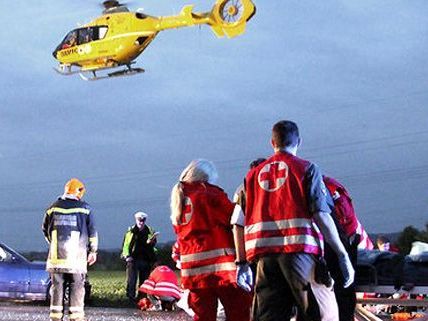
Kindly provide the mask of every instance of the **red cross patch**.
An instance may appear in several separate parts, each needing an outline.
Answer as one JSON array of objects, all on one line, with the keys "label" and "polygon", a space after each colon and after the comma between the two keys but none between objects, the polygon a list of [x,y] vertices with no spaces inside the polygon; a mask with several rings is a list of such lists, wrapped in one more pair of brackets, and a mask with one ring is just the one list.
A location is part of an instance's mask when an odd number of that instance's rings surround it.
[{"label": "red cross patch", "polygon": [[281,161],[276,161],[265,165],[259,173],[258,178],[258,182],[260,187],[264,190],[269,192],[273,192],[279,189],[285,182],[288,176],[288,167],[285,162]]},{"label": "red cross patch", "polygon": [[189,197],[185,197],[184,200],[184,205],[180,223],[183,225],[185,225],[189,223],[192,217],[193,211],[193,205],[190,198]]}]

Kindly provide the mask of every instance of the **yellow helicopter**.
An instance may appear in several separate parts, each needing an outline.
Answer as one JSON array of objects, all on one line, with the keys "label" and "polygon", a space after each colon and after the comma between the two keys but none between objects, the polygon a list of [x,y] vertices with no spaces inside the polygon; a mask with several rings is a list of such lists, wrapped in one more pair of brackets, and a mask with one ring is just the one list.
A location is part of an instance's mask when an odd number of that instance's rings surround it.
[{"label": "yellow helicopter", "polygon": [[[197,13],[193,12],[193,5],[185,5],[178,15],[157,17],[148,15],[139,11],[133,13],[124,5],[115,0],[108,0],[103,2],[104,8],[102,15],[89,23],[69,32],[53,52],[53,56],[59,61],[59,66],[54,70],[63,75],[70,75],[79,73],[83,80],[96,80],[109,77],[134,75],[143,72],[145,69],[132,67],[136,59],[148,46],[160,31],[176,28],[206,24],[210,26],[217,37],[234,37],[244,33],[247,21],[249,21],[255,13],[256,8],[251,0],[217,0],[210,12]],[[97,71],[114,68],[121,69],[102,76],[97,76]]]}]

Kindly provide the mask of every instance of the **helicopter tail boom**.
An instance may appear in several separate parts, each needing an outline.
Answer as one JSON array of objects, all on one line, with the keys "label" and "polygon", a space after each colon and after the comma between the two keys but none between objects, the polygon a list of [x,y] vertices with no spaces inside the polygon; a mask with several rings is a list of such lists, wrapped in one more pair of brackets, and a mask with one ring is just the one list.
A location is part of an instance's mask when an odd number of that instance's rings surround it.
[{"label": "helicopter tail boom", "polygon": [[203,14],[193,13],[193,5],[185,5],[182,9],[179,15],[173,16],[166,16],[159,18],[159,22],[156,26],[157,31],[161,31],[163,30],[184,27],[192,26],[200,24],[210,24],[211,21],[208,13]]},{"label": "helicopter tail boom", "polygon": [[256,8],[251,0],[217,0],[214,6],[210,12],[200,13],[193,13],[193,5],[188,5],[183,7],[179,15],[173,16],[161,17],[156,27],[157,31],[174,28],[184,27],[205,24],[210,25],[217,37],[222,37],[226,36],[230,38],[243,34],[246,28],[246,24],[252,17],[255,13]]}]

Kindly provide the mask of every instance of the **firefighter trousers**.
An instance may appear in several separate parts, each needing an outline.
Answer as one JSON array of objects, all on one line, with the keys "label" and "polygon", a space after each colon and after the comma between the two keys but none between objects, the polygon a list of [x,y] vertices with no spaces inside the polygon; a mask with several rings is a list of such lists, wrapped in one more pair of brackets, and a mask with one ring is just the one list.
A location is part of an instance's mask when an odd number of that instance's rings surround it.
[{"label": "firefighter trousers", "polygon": [[69,321],[84,321],[84,306],[85,286],[84,288],[85,280],[85,274],[73,273],[51,273],[51,281],[52,283],[50,293],[51,297],[50,302],[50,319],[53,321],[59,321],[63,319],[64,313],[64,305],[66,300],[68,299],[69,309]]}]

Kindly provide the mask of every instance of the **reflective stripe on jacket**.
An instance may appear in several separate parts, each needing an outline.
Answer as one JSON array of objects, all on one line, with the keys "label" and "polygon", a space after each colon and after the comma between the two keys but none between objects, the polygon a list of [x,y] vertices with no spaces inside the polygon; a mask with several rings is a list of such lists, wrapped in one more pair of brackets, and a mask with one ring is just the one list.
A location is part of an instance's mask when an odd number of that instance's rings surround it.
[{"label": "reflective stripe on jacket", "polygon": [[87,273],[87,251],[96,252],[98,248],[98,238],[94,223],[93,215],[89,206],[86,202],[76,200],[60,198],[46,210],[42,227],[43,232],[49,244],[49,254],[47,262],[47,271],[61,273]]},{"label": "reflective stripe on jacket", "polygon": [[180,254],[182,287],[187,289],[216,287],[235,283],[236,273],[234,244],[230,221],[234,206],[222,189],[210,184],[197,182],[195,183],[182,183],[185,199],[181,224],[174,227],[178,240]]},{"label": "reflective stripe on jacket", "polygon": [[139,291],[159,297],[173,297],[177,299],[181,299],[182,292],[178,286],[178,282],[177,277],[174,271],[167,266],[162,265],[155,268],[150,274],[149,278],[140,286]]},{"label": "reflective stripe on jacket", "polygon": [[[154,236],[155,230],[146,224],[141,232],[139,231],[138,227],[135,225],[128,228],[127,232],[125,233],[122,246],[122,250],[121,257],[124,258],[131,256],[133,258],[141,256],[145,257],[149,261],[155,261],[156,259],[155,255],[156,251],[153,244],[147,244],[146,241]],[[138,234],[142,233],[144,235],[144,239],[140,241],[145,242],[141,246],[146,253],[136,253],[137,242]]]},{"label": "reflective stripe on jacket", "polygon": [[307,193],[308,186],[305,177],[306,171],[310,163],[293,155],[283,152],[279,152],[248,172],[246,178],[245,245],[248,260],[253,260],[259,256],[275,253],[302,253],[321,254],[321,243],[319,230],[313,222],[308,206]]}]

